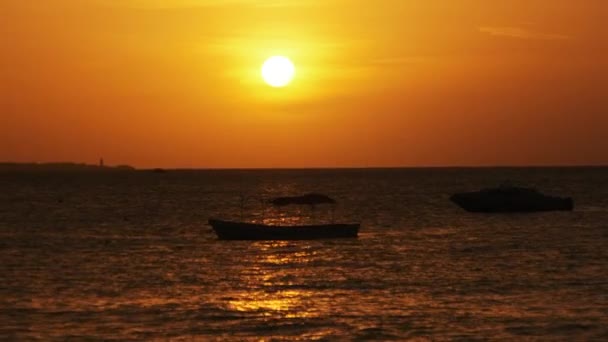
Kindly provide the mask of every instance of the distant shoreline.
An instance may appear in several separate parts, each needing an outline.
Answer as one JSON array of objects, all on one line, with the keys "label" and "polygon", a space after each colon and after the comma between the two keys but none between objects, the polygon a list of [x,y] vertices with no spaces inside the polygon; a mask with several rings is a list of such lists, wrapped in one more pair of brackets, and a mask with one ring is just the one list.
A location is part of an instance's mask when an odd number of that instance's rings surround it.
[{"label": "distant shoreline", "polygon": [[16,171],[20,172],[31,171],[131,171],[136,170],[134,167],[127,165],[107,166],[87,164],[83,163],[59,162],[51,163],[22,163],[0,162],[0,171]]}]

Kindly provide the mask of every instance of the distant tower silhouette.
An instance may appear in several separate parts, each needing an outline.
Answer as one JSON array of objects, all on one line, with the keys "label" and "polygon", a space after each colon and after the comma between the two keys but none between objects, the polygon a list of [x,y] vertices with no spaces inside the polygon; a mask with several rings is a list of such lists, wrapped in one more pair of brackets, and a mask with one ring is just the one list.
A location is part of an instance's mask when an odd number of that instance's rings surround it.
[{"label": "distant tower silhouette", "polygon": [[99,166],[102,167],[104,167],[104,162],[103,158],[100,158],[99,162]]}]

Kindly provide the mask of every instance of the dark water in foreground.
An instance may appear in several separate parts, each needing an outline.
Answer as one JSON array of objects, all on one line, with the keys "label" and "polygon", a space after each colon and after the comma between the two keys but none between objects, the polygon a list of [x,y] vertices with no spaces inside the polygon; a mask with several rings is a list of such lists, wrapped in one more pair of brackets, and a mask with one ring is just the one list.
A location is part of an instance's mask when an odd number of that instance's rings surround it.
[{"label": "dark water in foreground", "polygon": [[[83,172],[0,174],[0,339],[55,339],[74,338],[242,340],[321,339],[507,339],[608,340],[608,169],[452,169],[279,171],[224,171],[93,173]],[[341,201],[338,216],[363,223],[359,240],[281,242],[218,242],[205,221],[211,215],[239,217],[239,194],[284,195],[313,191],[325,192]],[[550,194],[574,196],[576,205],[575,212],[513,215],[470,215],[451,204],[447,198],[452,192],[496,185],[505,180],[535,186]],[[247,213],[262,218],[255,196],[249,202]]]}]

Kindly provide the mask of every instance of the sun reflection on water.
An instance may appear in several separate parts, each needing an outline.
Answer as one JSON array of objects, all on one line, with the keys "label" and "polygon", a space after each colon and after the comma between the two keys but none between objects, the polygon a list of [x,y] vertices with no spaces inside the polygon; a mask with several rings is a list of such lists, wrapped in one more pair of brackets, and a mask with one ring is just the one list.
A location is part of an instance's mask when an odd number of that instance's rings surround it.
[{"label": "sun reflection on water", "polygon": [[292,254],[288,256],[272,255],[267,255],[262,258],[263,262],[267,264],[278,265],[284,265],[294,263],[303,264],[307,263],[311,261],[310,256],[315,254],[315,252],[310,253],[308,252],[298,252]]},{"label": "sun reflection on water", "polygon": [[307,246],[298,245],[295,250],[292,242],[284,241],[254,242],[250,247],[257,251],[241,273],[241,279],[248,291],[242,292],[240,291],[230,296],[226,304],[229,309],[240,312],[249,313],[265,316],[277,316],[285,318],[302,318],[313,317],[318,310],[311,305],[313,294],[310,290],[294,288],[294,280],[302,275],[303,270],[298,265],[310,263],[318,253]]},{"label": "sun reflection on water", "polygon": [[311,296],[310,292],[295,290],[286,290],[273,293],[259,292],[251,292],[238,299],[231,300],[227,303],[230,309],[241,312],[254,312],[262,314],[264,316],[274,316],[278,314],[286,318],[305,318],[314,316],[313,312],[306,311],[304,305],[305,300]]}]

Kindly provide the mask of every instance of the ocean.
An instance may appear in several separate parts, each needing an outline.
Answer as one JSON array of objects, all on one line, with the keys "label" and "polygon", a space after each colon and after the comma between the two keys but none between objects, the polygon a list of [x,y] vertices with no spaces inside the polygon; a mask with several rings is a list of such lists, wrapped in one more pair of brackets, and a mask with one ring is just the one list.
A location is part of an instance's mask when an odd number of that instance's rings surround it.
[{"label": "ocean", "polygon": [[[0,172],[0,340],[63,340],[67,339],[280,341],[285,340],[608,340],[608,168],[417,168],[411,169],[265,170],[187,170],[162,173],[147,171],[86,172]],[[264,208],[263,201],[274,196],[299,194],[318,191],[337,199],[336,220],[362,223],[359,239],[304,241],[219,241],[206,223],[209,217],[261,220],[305,221],[327,219],[324,209],[290,208],[279,211]],[[452,193],[499,185],[504,182],[537,188],[548,194],[574,197],[575,211],[526,214],[470,214],[448,201]]]}]

